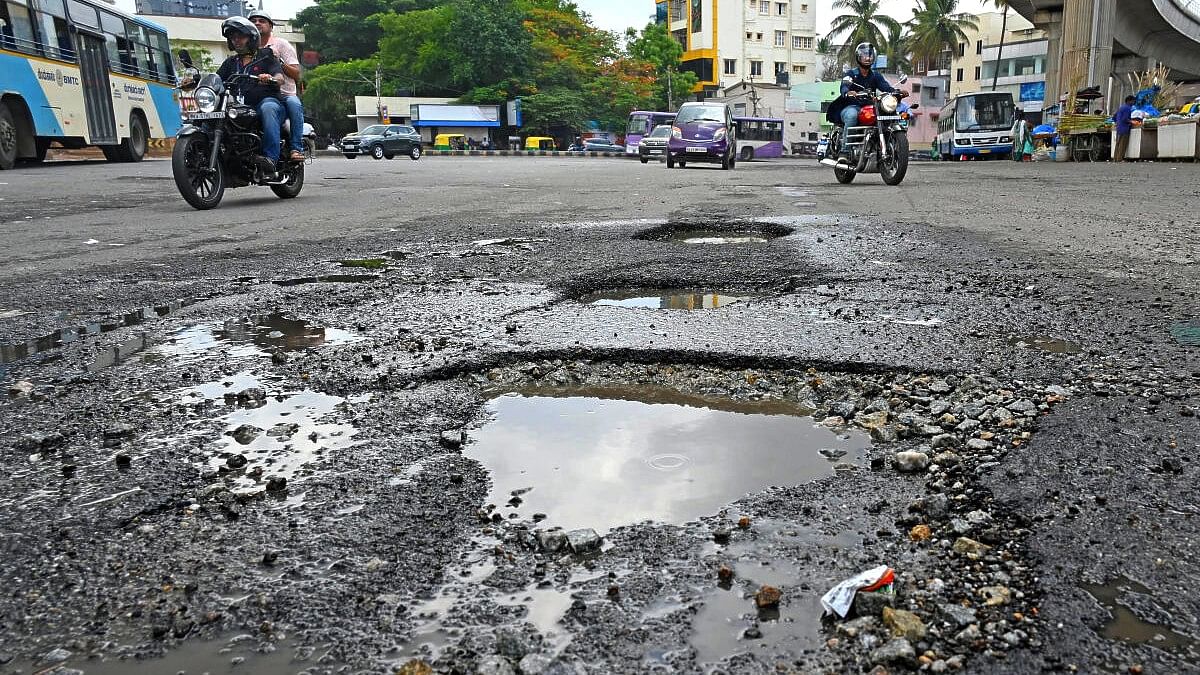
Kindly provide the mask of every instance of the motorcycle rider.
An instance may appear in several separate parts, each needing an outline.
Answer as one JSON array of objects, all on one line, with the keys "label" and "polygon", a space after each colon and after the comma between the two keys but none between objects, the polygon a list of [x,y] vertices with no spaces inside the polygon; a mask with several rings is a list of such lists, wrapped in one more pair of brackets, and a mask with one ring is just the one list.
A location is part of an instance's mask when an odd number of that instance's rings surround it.
[{"label": "motorcycle rider", "polygon": [[860,110],[859,99],[869,96],[865,90],[873,90],[891,92],[897,92],[883,75],[873,70],[877,55],[876,49],[872,44],[864,42],[856,46],[854,54],[856,67],[846,71],[843,78],[850,78],[857,87],[843,81],[841,87],[841,95],[829,108],[826,119],[832,124],[842,126],[839,164],[850,165],[847,128],[857,125],[858,115]]},{"label": "motorcycle rider", "polygon": [[300,66],[295,48],[288,41],[272,34],[275,24],[269,14],[260,9],[250,12],[247,18],[259,29],[261,45],[271,48],[281,62],[284,77],[280,91],[290,124],[291,156],[292,161],[304,161],[304,113],[302,104],[298,94],[297,82],[301,75]]},{"label": "motorcycle rider", "polygon": [[238,83],[246,105],[255,107],[258,111],[263,133],[263,157],[259,157],[264,173],[275,175],[280,157],[280,138],[284,109],[283,103],[279,96],[279,87],[282,83],[283,73],[279,60],[273,55],[267,58],[257,59],[260,42],[260,34],[256,26],[246,18],[236,16],[225,20],[222,24],[222,33],[234,55],[228,58],[216,72],[226,82],[237,73],[249,75],[254,79]]}]

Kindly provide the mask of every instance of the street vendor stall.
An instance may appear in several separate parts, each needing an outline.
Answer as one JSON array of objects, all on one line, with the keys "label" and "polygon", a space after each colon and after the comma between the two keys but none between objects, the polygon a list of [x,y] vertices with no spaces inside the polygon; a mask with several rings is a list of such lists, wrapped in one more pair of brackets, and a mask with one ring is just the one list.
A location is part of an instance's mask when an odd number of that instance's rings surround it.
[{"label": "street vendor stall", "polygon": [[1110,158],[1113,139],[1112,134],[1113,126],[1104,115],[1070,113],[1060,117],[1058,124],[1059,135],[1067,146],[1073,160],[1079,162],[1085,161],[1096,162],[1104,161]]},{"label": "street vendor stall", "polygon": [[1157,129],[1157,156],[1162,159],[1187,159],[1194,160],[1200,158],[1200,117],[1192,116],[1173,116],[1160,119]]}]

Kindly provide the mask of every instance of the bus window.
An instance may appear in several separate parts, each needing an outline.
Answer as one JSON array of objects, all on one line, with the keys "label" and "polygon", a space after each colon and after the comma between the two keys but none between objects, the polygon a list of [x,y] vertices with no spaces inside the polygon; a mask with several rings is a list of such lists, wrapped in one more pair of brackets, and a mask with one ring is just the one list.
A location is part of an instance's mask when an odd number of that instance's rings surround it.
[{"label": "bus window", "polygon": [[128,36],[133,43],[132,47],[135,55],[135,62],[138,66],[137,71],[140,76],[150,79],[157,79],[157,70],[152,58],[146,29],[138,23],[126,22]]},{"label": "bus window", "polygon": [[76,0],[68,0],[67,5],[71,20],[86,26],[98,29],[100,26],[96,8],[85,4]]},{"label": "bus window", "polygon": [[165,34],[151,32],[151,39],[155,41],[153,45],[154,51],[154,58],[159,70],[160,80],[173,83],[174,79],[173,59],[171,53],[169,42]]},{"label": "bus window", "polygon": [[36,14],[37,21],[44,54],[50,58],[73,62],[75,58],[75,53],[65,16],[65,11],[62,0],[40,0],[38,4],[39,10]]},{"label": "bus window", "polygon": [[36,51],[36,42],[28,8],[22,5],[11,2],[0,2],[0,46],[12,50],[28,52]]},{"label": "bus window", "polygon": [[105,34],[105,41],[110,70],[120,72],[120,66],[122,61],[120,43],[124,36],[124,24],[123,20],[111,14],[101,11],[100,16],[102,29]]}]

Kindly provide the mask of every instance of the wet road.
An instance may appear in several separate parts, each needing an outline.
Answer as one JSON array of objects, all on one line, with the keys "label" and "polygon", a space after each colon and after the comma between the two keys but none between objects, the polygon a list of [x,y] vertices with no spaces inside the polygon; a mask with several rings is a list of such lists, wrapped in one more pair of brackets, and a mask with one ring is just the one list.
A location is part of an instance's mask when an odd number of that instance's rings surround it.
[{"label": "wet road", "polygon": [[[344,663],[381,672],[417,655],[446,672],[610,672],[629,667],[667,672],[867,671],[877,664],[986,672],[1096,671],[1192,672],[1200,665],[1195,481],[1200,399],[1200,237],[1187,206],[1199,197],[1192,165],[916,163],[899,189],[868,175],[845,187],[810,162],[752,162],[730,172],[613,160],[440,158],[382,161],[322,158],[311,165],[302,197],[283,203],[264,190],[232,190],[219,210],[195,213],[175,195],[166,163],[50,165],[0,173],[0,379],[12,391],[0,414],[0,450],[12,473],[0,480],[1,572],[13,594],[1,601],[0,667],[31,672],[62,660],[87,672],[121,672],[121,659],[167,653],[159,671],[224,667],[240,655],[260,672],[332,671]],[[850,630],[815,621],[817,597],[839,579],[880,563],[897,568],[899,604],[924,623],[906,655],[878,619]],[[754,421],[763,400],[797,405],[830,441],[788,433],[807,458],[778,456],[784,421]],[[548,534],[556,520],[604,535],[600,552],[581,539],[574,557]],[[662,496],[689,484],[722,502],[750,490],[728,513],[704,500],[681,511]],[[935,461],[914,475],[891,468],[896,451],[920,451]],[[719,481],[740,438],[755,469]],[[779,610],[753,609],[759,584],[783,588]],[[837,445],[869,431],[877,443],[864,458]],[[527,396],[516,422],[505,420],[505,393]],[[701,423],[706,397],[735,421]],[[577,447],[577,463],[557,472],[561,449]],[[994,547],[990,552],[960,552],[960,537]],[[979,612],[961,623],[948,604]],[[737,581],[717,587],[722,565]],[[714,440],[710,453],[687,436]]]}]

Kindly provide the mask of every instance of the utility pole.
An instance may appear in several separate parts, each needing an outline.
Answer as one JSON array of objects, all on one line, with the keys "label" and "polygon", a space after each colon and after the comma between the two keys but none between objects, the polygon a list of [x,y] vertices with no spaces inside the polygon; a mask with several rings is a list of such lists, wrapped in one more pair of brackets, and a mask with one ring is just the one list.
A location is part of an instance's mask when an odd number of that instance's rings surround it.
[{"label": "utility pole", "polygon": [[668,111],[673,111],[673,92],[672,85],[671,68],[668,66],[666,70],[667,74],[668,86]]},{"label": "utility pole", "polygon": [[377,114],[381,123],[383,120],[382,112],[381,89],[381,65],[377,63],[375,74],[374,84],[377,98]]}]

